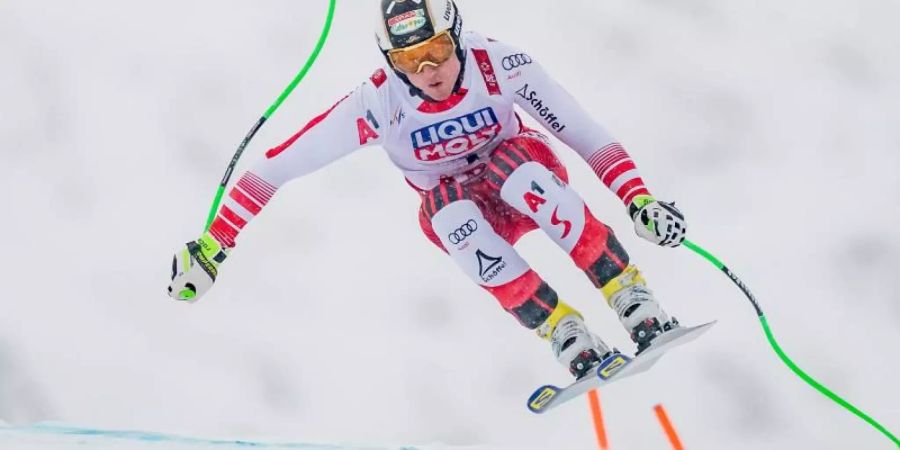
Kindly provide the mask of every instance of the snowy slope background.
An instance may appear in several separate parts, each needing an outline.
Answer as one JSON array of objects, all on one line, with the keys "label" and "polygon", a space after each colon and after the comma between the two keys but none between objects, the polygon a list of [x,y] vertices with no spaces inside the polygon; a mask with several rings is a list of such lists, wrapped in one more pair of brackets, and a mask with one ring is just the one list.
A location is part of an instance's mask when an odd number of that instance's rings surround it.
[{"label": "snowy slope background", "polygon": [[[420,234],[416,219],[417,198],[378,148],[363,150],[285,188],[243,235],[213,292],[196,305],[174,304],[165,295],[171,252],[200,233],[216,184],[241,137],[301,67],[320,31],[327,1],[265,1],[0,1],[0,188],[3,194],[0,318],[0,420],[19,425],[50,421],[99,427],[291,442],[473,445],[573,449],[596,449],[585,401],[538,418],[525,410],[524,398],[539,383],[567,380],[545,345],[520,327]],[[702,0],[571,1],[460,0],[468,27],[528,50],[627,146],[657,196],[677,201],[689,219],[690,237],[719,255],[754,289],[783,345],[802,367],[893,430],[900,428],[900,330],[900,211],[900,34],[896,27],[900,4],[883,0],[706,1]],[[685,250],[657,249],[634,236],[622,207],[572,151],[560,148],[575,185],[597,214],[614,227],[668,309],[686,323],[721,321],[707,336],[662,362],[655,371],[601,392],[613,449],[668,449],[650,408],[664,402],[688,447],[698,449],[891,449],[887,440],[801,383],[771,354],[748,302],[714,268]],[[365,79],[381,61],[371,35],[373,1],[340,1],[332,36],[314,70],[250,145],[245,162],[259,157]],[[612,343],[625,347],[628,338],[591,284],[551,242],[536,232],[522,240],[521,253]]]}]

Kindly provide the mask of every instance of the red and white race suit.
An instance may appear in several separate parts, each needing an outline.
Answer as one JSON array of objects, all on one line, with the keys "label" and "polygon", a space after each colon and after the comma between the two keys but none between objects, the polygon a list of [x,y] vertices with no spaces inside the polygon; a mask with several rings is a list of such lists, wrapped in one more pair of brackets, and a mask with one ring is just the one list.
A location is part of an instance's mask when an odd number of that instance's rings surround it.
[{"label": "red and white race suit", "polygon": [[390,69],[378,69],[369,79],[282,144],[274,148],[239,179],[222,206],[210,232],[226,246],[233,246],[238,234],[285,182],[312,172],[362,147],[379,144],[423,199],[420,220],[427,237],[447,252],[474,281],[488,290],[529,329],[539,326],[557,305],[556,295],[511,247],[523,233],[539,227],[572,256],[573,260],[599,288],[623,271],[629,259],[609,228],[595,219],[579,196],[568,186],[566,173],[544,136],[523,126],[516,113],[516,105],[588,162],[601,181],[628,205],[637,194],[649,194],[629,155],[528,53],[469,31],[464,37],[466,58],[461,88],[444,102],[429,102],[411,94],[408,86]]}]

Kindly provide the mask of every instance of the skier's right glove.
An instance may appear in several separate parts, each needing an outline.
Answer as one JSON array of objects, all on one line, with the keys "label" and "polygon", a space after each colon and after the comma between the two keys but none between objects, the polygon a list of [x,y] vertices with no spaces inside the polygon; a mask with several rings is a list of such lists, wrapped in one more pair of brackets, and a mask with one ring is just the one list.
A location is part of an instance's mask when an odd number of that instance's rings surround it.
[{"label": "skier's right glove", "polygon": [[174,254],[172,265],[171,282],[168,288],[168,295],[177,301],[195,302],[211,288],[217,276],[219,267],[224,261],[230,249],[223,246],[208,232],[196,240],[188,243]]},{"label": "skier's right glove", "polygon": [[641,237],[660,246],[671,247],[679,247],[685,239],[687,229],[684,216],[679,209],[675,207],[674,203],[669,203],[658,201],[650,195],[638,195],[629,207],[629,213],[635,224],[635,231]]}]

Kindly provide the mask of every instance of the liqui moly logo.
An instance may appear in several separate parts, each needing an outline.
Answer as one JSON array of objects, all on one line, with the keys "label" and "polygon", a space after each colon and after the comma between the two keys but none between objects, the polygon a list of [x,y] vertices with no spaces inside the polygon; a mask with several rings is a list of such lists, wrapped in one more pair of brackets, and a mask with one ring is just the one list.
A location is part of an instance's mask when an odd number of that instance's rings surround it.
[{"label": "liqui moly logo", "polygon": [[488,107],[458,118],[451,119],[414,131],[411,136],[415,155],[418,160],[429,162],[438,161],[466,153],[480,148],[493,140],[499,133],[502,128],[492,108]]}]

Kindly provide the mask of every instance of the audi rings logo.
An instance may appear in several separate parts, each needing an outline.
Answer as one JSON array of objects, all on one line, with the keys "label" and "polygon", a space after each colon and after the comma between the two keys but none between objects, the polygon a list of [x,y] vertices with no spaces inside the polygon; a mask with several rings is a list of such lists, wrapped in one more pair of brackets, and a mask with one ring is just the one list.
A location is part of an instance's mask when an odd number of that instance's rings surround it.
[{"label": "audi rings logo", "polygon": [[521,53],[508,56],[503,58],[502,62],[502,66],[505,70],[509,71],[522,66],[527,65],[532,63],[533,61],[530,56],[524,53]]},{"label": "audi rings logo", "polygon": [[478,228],[477,222],[474,220],[470,220],[447,236],[451,244],[456,245],[464,241],[468,237],[472,235]]}]

